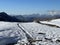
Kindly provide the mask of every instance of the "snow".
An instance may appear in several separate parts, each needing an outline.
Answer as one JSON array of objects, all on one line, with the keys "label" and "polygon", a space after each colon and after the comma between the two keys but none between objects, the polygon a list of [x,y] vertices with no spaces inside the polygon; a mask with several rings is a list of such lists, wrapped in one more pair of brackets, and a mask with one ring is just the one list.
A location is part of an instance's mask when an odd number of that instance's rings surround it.
[{"label": "snow", "polygon": [[[33,36],[36,36],[31,34],[38,34],[39,32],[46,33],[51,33],[56,32],[54,31],[59,32],[60,31],[59,28],[50,27],[45,25],[42,25],[34,22],[32,23],[24,23],[20,24],[23,25],[29,33]],[[59,30],[57,31],[55,30]]]},{"label": "snow", "polygon": [[49,21],[39,21],[43,23],[50,24],[60,26],[60,19],[55,19],[48,22]]},{"label": "snow", "polygon": [[[16,43],[17,42],[17,44],[16,45],[19,45],[19,44],[25,44],[26,45],[27,42],[29,44],[29,42],[28,42],[28,36],[25,35],[28,34],[33,40],[42,40],[42,41],[36,41],[36,42],[33,42],[33,44],[38,45],[41,44],[41,45],[53,45],[54,44],[54,45],[60,45],[60,43],[56,41],[57,39],[60,40],[60,28],[56,28],[56,27],[50,27],[51,26],[43,25],[35,22],[29,22],[29,23],[17,23],[17,22],[14,22],[12,23],[12,22],[0,22],[0,45],[5,45],[10,43]],[[42,23],[47,23],[47,24],[50,24],[50,23],[55,25],[58,25],[59,26],[60,23],[59,22],[60,19],[57,19],[57,20],[53,20],[49,22],[46,21],[44,22],[44,21],[41,21]],[[45,38],[47,38],[46,40]],[[21,26],[19,27],[19,26]],[[23,28],[21,29],[21,28]],[[22,30],[22,29],[24,29]],[[23,31],[23,30],[25,30]],[[24,32],[24,31],[26,31]],[[21,27],[21,28],[20,28]],[[51,39],[51,40],[50,40]]]},{"label": "snow", "polygon": [[0,22],[0,45],[4,45],[10,43],[14,43],[18,40],[20,39],[24,39],[25,38],[25,34],[23,32],[19,27],[18,29],[17,23],[4,22]]}]

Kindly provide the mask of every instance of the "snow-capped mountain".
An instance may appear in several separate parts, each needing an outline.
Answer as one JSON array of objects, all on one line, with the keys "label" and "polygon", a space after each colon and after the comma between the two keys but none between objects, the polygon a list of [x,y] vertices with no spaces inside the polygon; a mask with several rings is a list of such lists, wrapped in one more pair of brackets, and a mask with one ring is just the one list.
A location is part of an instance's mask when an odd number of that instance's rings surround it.
[{"label": "snow-capped mountain", "polygon": [[39,21],[42,23],[53,25],[59,26],[60,28],[60,19],[53,19],[55,20],[47,21]]}]

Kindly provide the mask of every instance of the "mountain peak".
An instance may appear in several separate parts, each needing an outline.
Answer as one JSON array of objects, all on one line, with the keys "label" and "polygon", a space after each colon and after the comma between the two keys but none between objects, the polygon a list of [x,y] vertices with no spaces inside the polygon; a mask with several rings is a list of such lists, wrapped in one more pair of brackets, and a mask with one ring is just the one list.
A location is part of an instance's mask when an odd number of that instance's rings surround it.
[{"label": "mountain peak", "polygon": [[4,12],[0,12],[0,15],[8,15],[8,14]]}]

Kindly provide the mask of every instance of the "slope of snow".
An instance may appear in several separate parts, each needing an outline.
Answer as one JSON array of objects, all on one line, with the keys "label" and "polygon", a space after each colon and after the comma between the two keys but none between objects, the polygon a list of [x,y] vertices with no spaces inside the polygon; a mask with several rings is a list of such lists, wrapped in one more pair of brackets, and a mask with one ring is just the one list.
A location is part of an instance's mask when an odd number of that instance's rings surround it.
[{"label": "slope of snow", "polygon": [[60,26],[60,19],[54,19],[56,20],[52,20],[48,22],[49,21],[39,21],[46,24],[50,24]]},{"label": "slope of snow", "polygon": [[[60,40],[60,28],[51,27],[46,25],[38,24],[38,23],[32,22],[32,23],[20,23],[21,27],[24,27],[25,29],[28,33],[31,34],[32,37],[33,37],[34,40],[41,40],[41,39],[44,40],[44,38],[48,38],[48,39],[51,39],[54,42],[54,44],[57,44],[57,43],[55,43],[55,41],[58,39]],[[45,43],[43,40],[42,44],[46,45],[46,44],[44,44]],[[45,42],[48,43],[48,45],[49,45],[49,43],[52,43],[48,41],[48,42]],[[39,34],[39,33],[44,33],[45,35],[42,34]],[[40,42],[35,44],[39,44]],[[53,43],[51,45],[53,45]],[[58,45],[59,45],[59,44]]]},{"label": "slope of snow", "polygon": [[17,23],[4,22],[0,22],[0,45],[4,45],[10,43],[16,43],[17,40],[24,39],[25,38],[25,34],[23,32],[17,25]]},{"label": "slope of snow", "polygon": [[[37,36],[39,32],[40,33],[41,32],[41,33],[47,33],[47,35],[50,35],[53,36],[53,34],[56,34],[57,35],[57,34],[60,34],[60,28],[55,28],[55,27],[49,27],[50,26],[42,25],[34,22],[33,23],[21,23],[21,25],[25,27],[25,30],[27,30],[35,38],[35,36]],[[56,34],[56,33],[58,33]]]},{"label": "slope of snow", "polygon": [[54,19],[56,20],[52,20],[51,22],[57,24],[59,24],[60,26],[60,19]]},{"label": "slope of snow", "polygon": [[[59,45],[60,44],[55,42],[58,39],[60,40],[60,28],[52,27],[46,25],[43,25],[35,22],[30,22],[30,23],[17,23],[15,22],[15,23],[11,23],[11,22],[0,22],[0,45],[4,45],[9,43],[16,43],[18,41],[18,42],[22,42],[22,43],[28,43],[28,38],[27,38],[28,36],[25,35],[28,34],[30,37],[33,38],[33,40],[43,40],[39,42],[39,41],[37,41],[34,44],[42,44],[42,45],[53,45],[54,44],[54,45]],[[50,40],[48,40],[46,41],[46,39],[44,38],[51,39],[53,42],[50,41]],[[56,21],[53,20],[51,22],[55,23]],[[59,20],[57,20],[57,23]],[[19,24],[19,26],[18,25]],[[21,26],[19,27],[19,26]],[[20,28],[20,27],[22,27]],[[25,30],[23,31],[23,30]],[[22,28],[22,29],[21,28]],[[19,41],[18,40],[19,40]],[[24,42],[23,42],[24,41]]]}]

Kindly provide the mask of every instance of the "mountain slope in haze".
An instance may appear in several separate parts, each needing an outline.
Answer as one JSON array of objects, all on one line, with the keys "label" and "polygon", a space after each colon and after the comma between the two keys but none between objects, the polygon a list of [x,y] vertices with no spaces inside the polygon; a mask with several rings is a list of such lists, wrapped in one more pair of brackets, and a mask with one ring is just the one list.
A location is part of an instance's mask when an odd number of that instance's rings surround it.
[{"label": "mountain slope in haze", "polygon": [[12,16],[14,17],[22,22],[26,22],[26,18],[24,16],[20,15],[15,15],[17,16]]},{"label": "mountain slope in haze", "polygon": [[35,20],[45,21],[49,21],[55,19],[59,19],[60,17],[60,15],[58,14],[53,15],[49,14],[40,14],[42,15],[38,14],[33,14],[29,15],[19,15],[15,16],[17,19],[22,20],[27,22],[31,22]]},{"label": "mountain slope in haze", "polygon": [[1,12],[0,15],[0,21],[4,21],[15,22],[19,22],[19,20],[14,17],[11,16],[4,12]]}]

